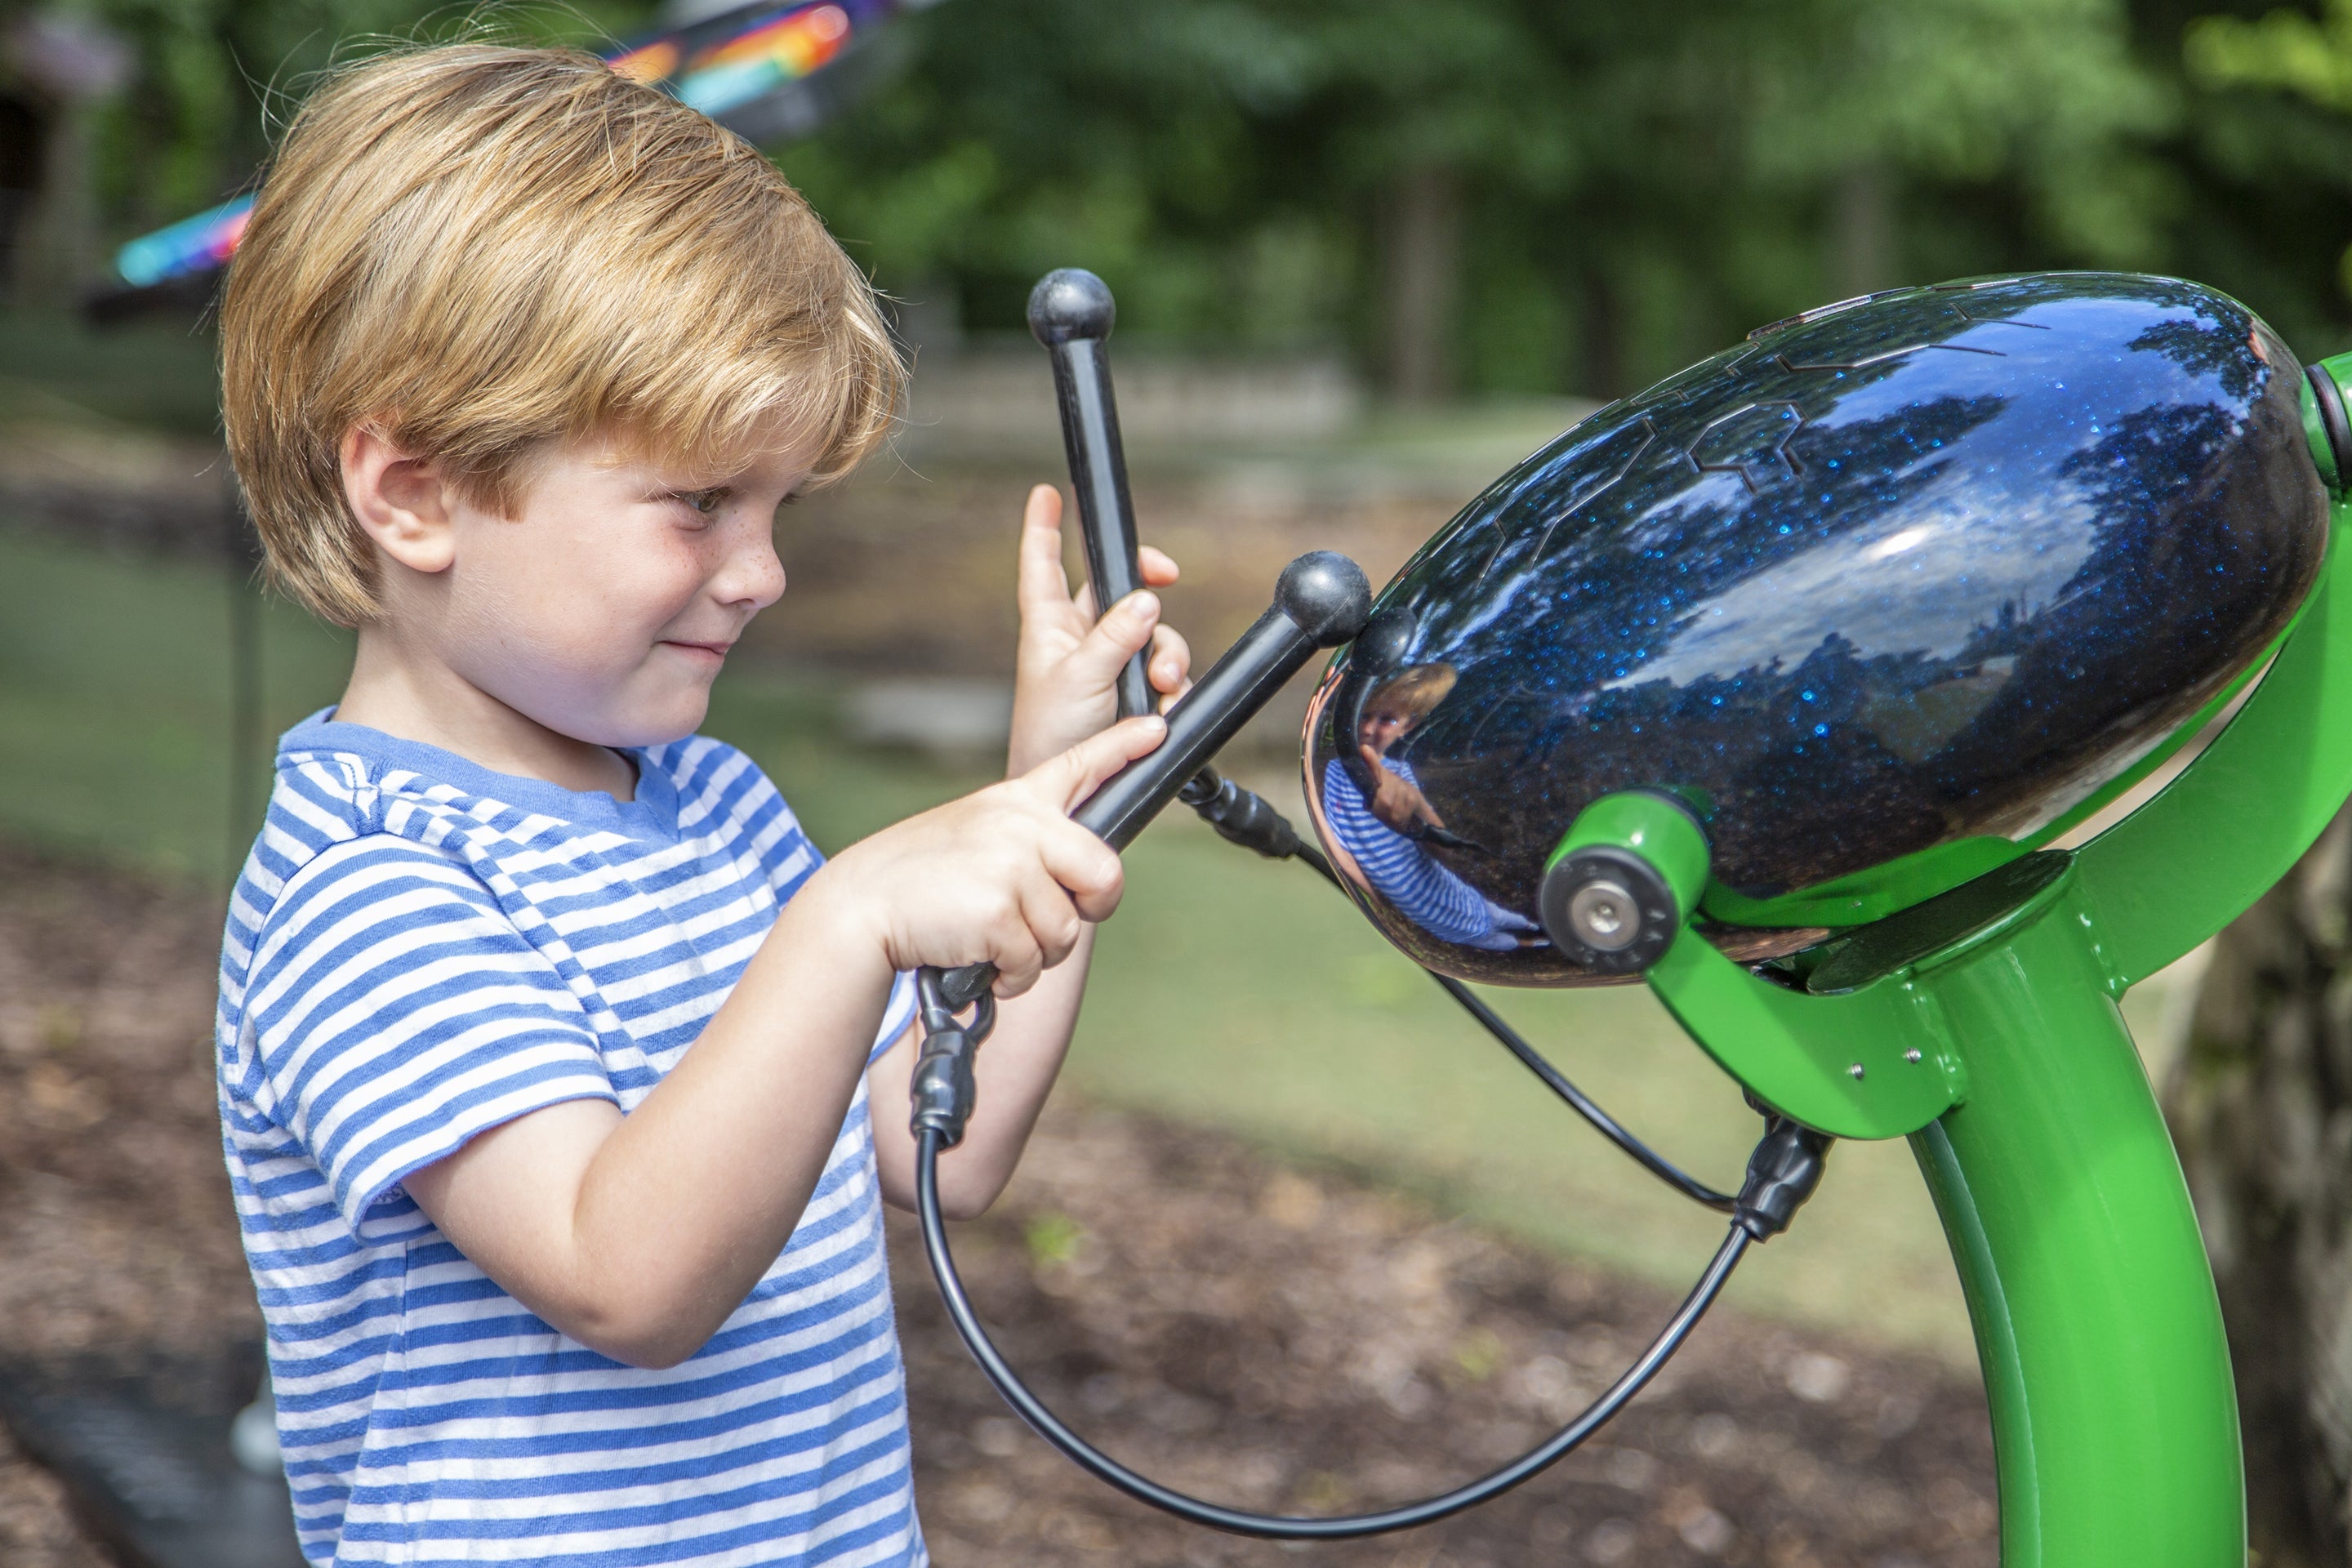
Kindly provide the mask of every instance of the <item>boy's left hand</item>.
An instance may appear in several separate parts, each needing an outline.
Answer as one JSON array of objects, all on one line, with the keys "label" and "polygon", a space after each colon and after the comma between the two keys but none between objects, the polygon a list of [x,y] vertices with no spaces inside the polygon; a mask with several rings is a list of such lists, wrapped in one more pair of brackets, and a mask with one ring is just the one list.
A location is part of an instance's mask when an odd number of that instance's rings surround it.
[{"label": "boy's left hand", "polygon": [[[1017,595],[1021,618],[1008,775],[1019,776],[1109,726],[1118,719],[1116,684],[1118,672],[1137,651],[1150,646],[1148,673],[1151,687],[1166,700],[1188,689],[1190,649],[1181,636],[1160,623],[1158,595],[1139,589],[1097,620],[1091,586],[1072,595],[1062,563],[1062,499],[1055,488],[1039,484],[1028,496],[1021,543]],[[1151,589],[1177,581],[1179,567],[1165,553],[1146,545],[1138,552],[1142,579]]]}]

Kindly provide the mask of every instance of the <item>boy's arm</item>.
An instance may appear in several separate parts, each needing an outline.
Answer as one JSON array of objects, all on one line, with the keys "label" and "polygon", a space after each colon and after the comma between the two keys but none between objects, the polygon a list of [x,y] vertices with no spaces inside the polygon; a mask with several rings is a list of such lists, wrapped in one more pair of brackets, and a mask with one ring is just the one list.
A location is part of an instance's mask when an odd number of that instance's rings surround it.
[{"label": "boy's arm", "polygon": [[[1149,678],[1164,699],[1186,689],[1190,655],[1183,638],[1160,621],[1157,596],[1139,592],[1096,620],[1090,589],[1072,595],[1062,563],[1061,498],[1051,487],[1038,486],[1028,496],[1017,581],[1022,626],[1009,773],[1015,775],[1115,721],[1117,674],[1138,650],[1150,647]],[[1010,1178],[1066,1056],[1087,979],[1094,933],[1089,925],[1064,961],[1017,999],[1002,1004],[994,1030],[976,1058],[977,1102],[964,1139],[940,1164],[940,1206],[950,1217],[969,1218],[987,1210]],[[914,1206],[915,1140],[908,1125],[908,1088],[920,1044],[919,1026],[908,1030],[872,1068],[869,1083],[878,1171],[887,1200],[904,1209]],[[1177,565],[1158,550],[1145,548],[1139,561],[1145,583],[1160,588],[1177,581]]]},{"label": "boy's arm", "polygon": [[1162,726],[1146,719],[1097,736],[1024,776],[903,823],[847,849],[792,897],[728,998],[675,1069],[625,1118],[610,1102],[577,1100],[549,1106],[474,1137],[456,1152],[405,1177],[406,1191],[467,1258],[542,1320],[590,1347],[638,1366],[673,1366],[705,1343],[775,1260],[801,1219],[865,1068],[896,971],[925,963],[997,963],[1008,994],[1027,988],[1116,905],[1121,881],[1117,856],[1066,814],[1121,764],[1156,745]]}]

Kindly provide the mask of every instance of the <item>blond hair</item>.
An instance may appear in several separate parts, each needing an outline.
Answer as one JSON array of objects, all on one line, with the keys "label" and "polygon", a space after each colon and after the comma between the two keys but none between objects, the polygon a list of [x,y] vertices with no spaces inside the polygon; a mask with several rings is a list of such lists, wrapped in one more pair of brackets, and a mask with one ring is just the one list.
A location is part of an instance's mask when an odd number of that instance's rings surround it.
[{"label": "blond hair", "polygon": [[781,174],[745,142],[695,110],[582,53],[461,43],[383,56],[330,78],[294,117],[232,264],[221,310],[224,415],[230,455],[275,581],[322,616],[353,626],[378,614],[375,552],[346,503],[338,453],[348,430],[371,426],[402,452],[436,462],[477,502],[510,513],[530,457],[551,440],[612,437],[640,456],[722,478],[781,438],[814,457],[814,484],[843,476],[887,437],[905,374],[868,282]]},{"label": "blond hair", "polygon": [[1452,691],[1459,679],[1454,665],[1440,662],[1411,667],[1392,676],[1377,687],[1365,700],[1364,710],[1418,720],[1433,710]]}]

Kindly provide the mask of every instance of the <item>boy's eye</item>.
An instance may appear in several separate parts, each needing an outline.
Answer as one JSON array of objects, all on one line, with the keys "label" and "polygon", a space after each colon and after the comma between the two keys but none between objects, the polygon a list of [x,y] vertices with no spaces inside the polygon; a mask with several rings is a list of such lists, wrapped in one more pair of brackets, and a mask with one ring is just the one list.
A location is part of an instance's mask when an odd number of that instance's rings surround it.
[{"label": "boy's eye", "polygon": [[677,492],[673,499],[682,501],[701,516],[708,517],[714,516],[721,510],[732,492],[729,487],[719,486],[693,491]]}]

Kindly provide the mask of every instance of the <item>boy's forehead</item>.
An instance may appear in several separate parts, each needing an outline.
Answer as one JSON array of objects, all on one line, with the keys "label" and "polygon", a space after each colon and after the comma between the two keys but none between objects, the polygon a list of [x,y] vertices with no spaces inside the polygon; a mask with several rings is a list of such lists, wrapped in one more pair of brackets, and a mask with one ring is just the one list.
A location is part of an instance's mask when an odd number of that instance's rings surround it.
[{"label": "boy's forehead", "polygon": [[781,411],[757,420],[732,439],[692,439],[682,433],[640,426],[615,425],[572,448],[601,466],[620,468],[642,468],[674,482],[717,484],[751,474],[779,477],[807,473],[818,464],[825,443],[821,436],[807,429],[808,421]]}]

